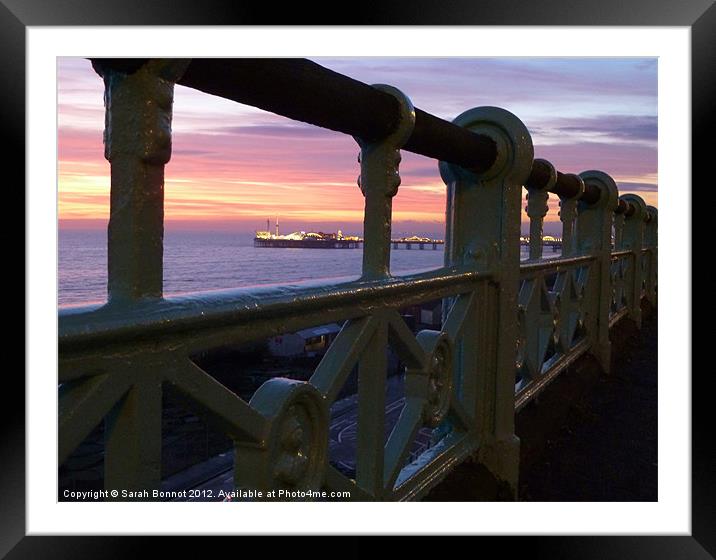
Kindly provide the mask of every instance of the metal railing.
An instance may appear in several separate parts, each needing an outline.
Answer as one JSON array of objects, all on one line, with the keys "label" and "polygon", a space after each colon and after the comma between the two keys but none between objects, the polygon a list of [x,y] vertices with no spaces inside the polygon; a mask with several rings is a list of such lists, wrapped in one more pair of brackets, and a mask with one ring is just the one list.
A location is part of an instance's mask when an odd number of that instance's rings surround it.
[{"label": "metal railing", "polygon": [[[348,490],[356,500],[417,500],[468,456],[482,463],[516,495],[520,444],[514,433],[514,414],[581,354],[591,353],[609,370],[609,327],[625,315],[639,322],[642,296],[656,304],[656,210],[632,194],[619,197],[614,181],[604,173],[561,174],[546,160],[534,160],[531,136],[523,123],[508,111],[492,107],[473,108],[448,123],[415,108],[402,92],[387,85],[368,86],[302,59],[185,60],[95,59],[92,64],[104,79],[106,112],[105,155],[111,164],[111,207],[108,231],[108,304],[59,311],[59,464],[63,463],[99,422],[105,421],[104,480],[105,488],[154,489],[161,484],[162,390],[171,385],[234,441],[235,486],[248,489]],[[363,272],[357,281],[246,289],[166,298],[162,297],[163,173],[171,151],[172,95],[175,82],[355,136],[360,149],[360,188],[365,198]],[[401,148],[436,158],[448,192],[444,268],[399,279],[390,275],[391,204],[400,184],[399,168]],[[339,320],[345,323],[307,383],[278,377],[265,382],[247,403],[214,379],[190,358],[196,353],[227,345],[236,345]],[[352,477],[328,463],[329,410],[349,375],[358,368],[356,468]],[[386,348],[391,347],[405,366],[405,406],[386,439]],[[560,258],[541,260],[541,232],[550,192],[560,197],[563,251]],[[443,298],[442,329],[413,333],[398,312],[401,308]],[[520,265],[520,210],[523,185],[527,188],[531,238],[530,260]],[[434,444],[412,459],[409,449],[419,429],[434,428]]]}]

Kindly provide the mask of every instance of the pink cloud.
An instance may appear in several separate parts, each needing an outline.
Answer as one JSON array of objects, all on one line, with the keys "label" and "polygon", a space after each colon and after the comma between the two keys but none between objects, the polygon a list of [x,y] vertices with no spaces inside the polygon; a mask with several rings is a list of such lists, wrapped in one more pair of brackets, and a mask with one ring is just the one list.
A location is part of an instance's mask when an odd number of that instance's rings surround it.
[{"label": "pink cloud", "polygon": [[[574,172],[596,168],[609,172],[628,189],[643,192],[656,191],[656,69],[650,60],[586,59],[576,63],[570,59],[549,61],[538,59],[330,59],[317,61],[368,83],[392,81],[406,90],[421,108],[449,119],[474,104],[499,105],[515,111],[534,132],[536,157],[549,158],[561,171]],[[167,223],[256,223],[279,213],[288,223],[350,223],[359,228],[364,201],[356,184],[358,147],[354,139],[177,86],[174,110],[173,156],[166,168],[165,211]],[[61,59],[59,66],[59,126],[58,137],[60,221],[103,222],[108,214],[109,165],[103,158],[102,133],[103,121],[102,82],[85,59]],[[435,161],[405,152],[401,168],[403,183],[394,202],[395,222],[434,226],[444,221],[445,192]],[[592,79],[597,68],[599,81]],[[442,80],[434,80],[438,70]]]}]

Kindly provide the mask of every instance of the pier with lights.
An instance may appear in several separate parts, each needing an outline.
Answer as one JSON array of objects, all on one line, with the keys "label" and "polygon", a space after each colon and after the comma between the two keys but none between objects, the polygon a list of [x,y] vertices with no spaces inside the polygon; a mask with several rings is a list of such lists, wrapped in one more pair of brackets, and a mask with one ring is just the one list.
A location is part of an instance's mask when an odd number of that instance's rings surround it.
[{"label": "pier with lights", "polygon": [[[364,241],[361,237],[344,235],[340,229],[335,233],[297,231],[284,235],[280,234],[278,219],[275,226],[275,234],[270,232],[269,223],[267,219],[267,229],[263,231],[256,231],[254,239],[254,246],[264,248],[307,248],[330,249],[355,249],[362,248]],[[444,240],[417,236],[408,236],[389,240],[393,249],[416,249],[420,250],[429,249],[435,250],[444,245]]]}]

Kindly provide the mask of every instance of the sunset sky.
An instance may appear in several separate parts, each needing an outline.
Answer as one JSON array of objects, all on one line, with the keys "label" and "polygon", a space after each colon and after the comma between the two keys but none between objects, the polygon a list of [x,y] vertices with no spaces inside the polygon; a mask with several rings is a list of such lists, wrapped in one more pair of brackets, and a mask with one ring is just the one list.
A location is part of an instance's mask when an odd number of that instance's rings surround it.
[{"label": "sunset sky", "polygon": [[[597,168],[612,174],[622,193],[635,192],[657,207],[657,59],[595,58],[317,58],[313,61],[366,83],[387,83],[402,89],[419,108],[449,121],[470,107],[485,105],[501,106],[517,115],[531,131],[537,157],[547,158],[565,173]],[[317,229],[361,234],[363,198],[356,184],[358,147],[352,137],[301,123],[180,86],[175,87],[172,159],[166,168],[165,221],[168,228],[250,231],[266,227],[266,219],[279,217],[282,231]],[[105,228],[109,211],[109,163],[103,158],[102,133],[104,124],[103,83],[86,59],[58,58],[58,130],[59,215],[61,228]],[[439,235],[444,227],[445,188],[434,160],[404,152],[401,167],[402,184],[394,203],[394,233]],[[546,233],[556,233],[556,200],[552,200]]]}]

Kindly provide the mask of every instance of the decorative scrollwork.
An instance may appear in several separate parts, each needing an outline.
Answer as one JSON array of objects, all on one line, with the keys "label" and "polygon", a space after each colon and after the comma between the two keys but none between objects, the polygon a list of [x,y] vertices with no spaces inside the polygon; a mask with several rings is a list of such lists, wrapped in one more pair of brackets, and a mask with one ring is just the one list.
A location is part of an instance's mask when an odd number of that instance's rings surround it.
[{"label": "decorative scrollwork", "polygon": [[429,427],[437,427],[445,417],[449,410],[452,387],[452,347],[447,334],[436,331],[425,330],[418,333],[416,337],[418,342],[427,354],[426,371],[428,380],[426,399],[423,411],[423,420],[425,425]]},{"label": "decorative scrollwork", "polygon": [[615,312],[617,309],[617,288],[618,276],[617,272],[618,266],[618,261],[614,260],[611,264],[609,274],[611,286],[610,312]]},{"label": "decorative scrollwork", "polygon": [[[527,378],[533,380],[540,376],[550,344],[554,335],[555,326],[554,319],[555,315],[553,299],[547,289],[543,277],[527,279],[523,281],[520,289],[518,305],[518,320],[520,327],[518,347],[518,367],[523,379]],[[520,358],[521,352],[525,354]]]},{"label": "decorative scrollwork", "polygon": [[329,415],[326,401],[322,394],[309,383],[283,378],[275,378],[267,381],[259,388],[250,401],[251,407],[267,417],[270,423],[263,445],[258,449],[250,447],[237,447],[235,469],[237,482],[255,489],[318,490],[323,483],[327,466],[328,434]]},{"label": "decorative scrollwork", "polygon": [[580,286],[575,278],[576,272],[571,269],[557,275],[554,288],[555,293],[554,300],[555,324],[554,340],[557,348],[563,353],[567,353],[572,346],[576,332],[579,326],[582,313],[582,306],[584,286]]},{"label": "decorative scrollwork", "polygon": [[518,372],[522,371],[525,365],[527,332],[526,317],[526,308],[522,303],[518,303],[517,310],[517,320],[518,326],[516,344],[516,368]]},{"label": "decorative scrollwork", "polygon": [[620,257],[612,262],[610,270],[610,278],[612,286],[611,295],[612,293],[611,306],[611,311],[616,312],[628,305],[628,291],[626,288],[626,283],[628,275],[628,268],[629,264],[626,258]]},{"label": "decorative scrollwork", "polygon": [[552,291],[551,294],[552,298],[553,322],[554,329],[553,331],[552,342],[557,349],[560,346],[562,326],[567,319],[569,313],[565,313],[563,292],[559,291]]},{"label": "decorative scrollwork", "polygon": [[408,97],[394,87],[382,84],[374,84],[374,88],[394,97],[398,101],[399,117],[394,130],[384,138],[367,140],[358,136],[354,137],[360,147],[359,161],[360,165],[360,174],[357,181],[365,200],[363,260],[362,275],[365,280],[390,277],[390,251],[392,208],[392,199],[397,193],[400,182],[399,166],[401,159],[400,150],[411,136],[415,125],[415,109]]},{"label": "decorative scrollwork", "polygon": [[361,172],[357,179],[357,183],[363,195],[367,197],[369,188],[376,190],[376,194],[389,198],[395,197],[401,182],[399,171],[399,165],[402,159],[400,149],[411,136],[415,123],[415,110],[409,98],[396,88],[383,84],[375,84],[371,87],[394,96],[398,101],[400,109],[400,118],[397,128],[387,137],[379,141],[367,142],[359,137],[355,137],[361,149],[358,155],[358,161],[361,165]]}]

